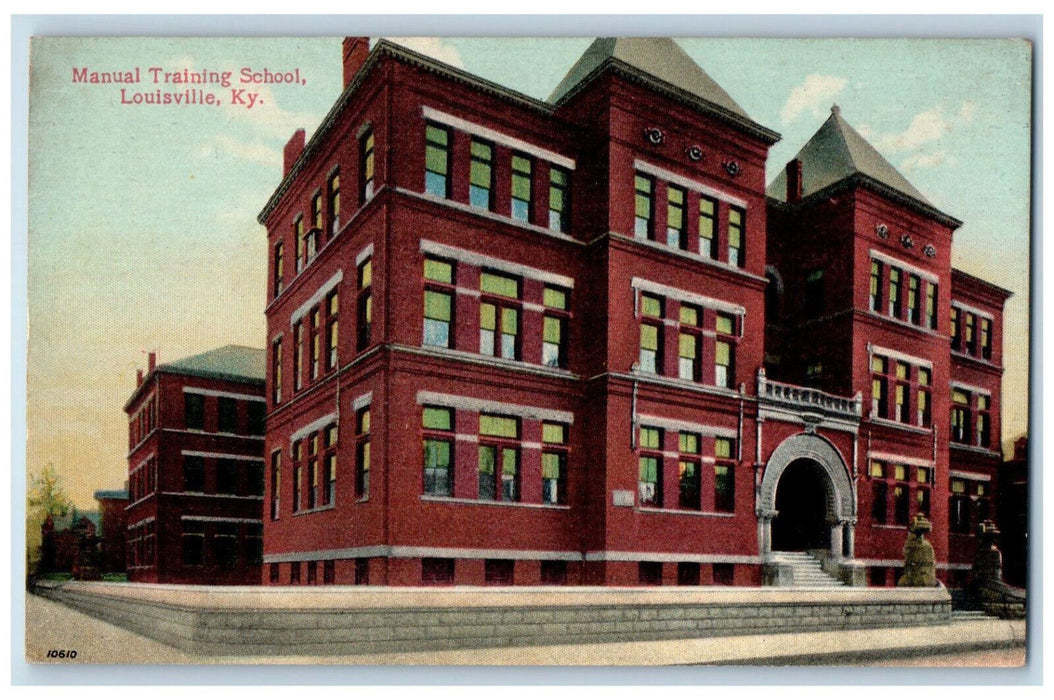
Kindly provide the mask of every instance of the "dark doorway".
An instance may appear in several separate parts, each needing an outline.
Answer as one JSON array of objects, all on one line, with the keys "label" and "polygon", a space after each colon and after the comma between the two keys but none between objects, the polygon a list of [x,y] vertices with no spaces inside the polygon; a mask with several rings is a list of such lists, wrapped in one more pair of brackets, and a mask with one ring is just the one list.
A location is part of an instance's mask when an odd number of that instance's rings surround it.
[{"label": "dark doorway", "polygon": [[777,486],[775,503],[778,515],[772,522],[772,549],[778,551],[804,551],[812,549],[826,549],[830,547],[830,533],[826,520],[828,491],[831,487],[828,478],[820,465],[811,460],[801,459],[790,464],[781,476]]}]

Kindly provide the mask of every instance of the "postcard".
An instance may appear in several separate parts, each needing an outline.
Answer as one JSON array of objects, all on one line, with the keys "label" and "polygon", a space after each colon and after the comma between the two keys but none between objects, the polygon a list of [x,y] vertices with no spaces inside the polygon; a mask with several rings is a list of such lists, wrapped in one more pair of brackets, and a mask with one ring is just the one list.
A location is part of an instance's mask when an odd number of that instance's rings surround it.
[{"label": "postcard", "polygon": [[440,37],[208,38],[34,36],[30,45],[25,658],[37,664],[676,665],[886,664],[1020,666],[1026,658],[1032,92],[1032,45],[1025,39],[480,38]]}]

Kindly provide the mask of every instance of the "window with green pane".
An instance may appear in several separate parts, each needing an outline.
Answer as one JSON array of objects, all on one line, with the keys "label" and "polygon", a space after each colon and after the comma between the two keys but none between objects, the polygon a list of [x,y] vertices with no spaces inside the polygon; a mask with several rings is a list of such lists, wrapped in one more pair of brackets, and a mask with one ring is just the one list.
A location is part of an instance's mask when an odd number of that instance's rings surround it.
[{"label": "window with green pane", "polygon": [[519,437],[519,422],[516,418],[484,414],[481,414],[479,418],[480,423],[479,428],[480,435],[516,439]]},{"label": "window with green pane", "polygon": [[925,327],[936,330],[937,326],[936,307],[938,287],[936,283],[926,282],[926,289],[925,314]]},{"label": "window with green pane", "polygon": [[445,198],[449,196],[450,135],[449,130],[435,125],[426,125],[425,190],[429,194]]},{"label": "window with green pane", "polygon": [[667,189],[667,246],[682,249],[687,248],[687,238],[685,234],[685,218],[686,195],[683,189],[670,185]]},{"label": "window with green pane", "polygon": [[881,305],[881,288],[882,264],[878,261],[872,259],[870,269],[869,296],[869,307],[871,311],[880,311]]},{"label": "window with green pane", "polygon": [[679,508],[697,510],[701,509],[700,470],[700,463],[695,460],[682,459],[679,462]]},{"label": "window with green pane", "polygon": [[900,318],[901,312],[901,299],[900,294],[901,270],[892,266],[889,271],[888,304],[888,314],[894,318]]},{"label": "window with green pane", "polygon": [[359,289],[357,307],[358,311],[357,326],[357,339],[356,348],[361,351],[371,343],[372,323],[372,259],[367,259],[358,266],[358,285]]},{"label": "window with green pane", "polygon": [[567,297],[567,292],[562,289],[547,286],[544,290],[543,295],[543,305],[548,308],[563,310],[568,310]]},{"label": "window with green pane", "polygon": [[733,316],[720,313],[716,315],[715,322],[715,330],[719,333],[728,335],[732,335],[735,331],[735,320]]},{"label": "window with green pane", "polygon": [[697,307],[687,304],[682,304],[679,313],[679,320],[682,325],[697,327],[700,325],[701,314],[701,310]]},{"label": "window with green pane", "polygon": [[661,449],[662,445],[662,430],[657,428],[641,426],[640,431],[640,445],[641,449]]},{"label": "window with green pane", "polygon": [[717,228],[717,201],[702,195],[699,201],[699,239],[700,255],[713,259],[717,259],[717,242],[715,236]]},{"label": "window with green pane", "polygon": [[634,232],[635,238],[643,240],[651,238],[653,229],[653,180],[638,173],[635,177],[635,215]]},{"label": "window with green pane", "polygon": [[431,495],[450,496],[453,492],[453,447],[454,443],[453,426],[453,410],[448,408],[432,407],[423,408],[423,426],[425,430],[425,437],[423,443],[423,493]]},{"label": "window with green pane", "polygon": [[481,275],[480,289],[483,293],[501,296],[516,299],[519,297],[519,281],[515,278],[484,271]]},{"label": "window with green pane", "polygon": [[454,284],[454,268],[453,263],[442,260],[430,258],[426,258],[424,262],[424,276],[426,280],[447,284]]},{"label": "window with green pane", "polygon": [[644,322],[640,327],[640,338],[639,371],[655,374],[659,373],[661,369],[661,336],[660,327]]},{"label": "window with green pane", "polygon": [[472,206],[487,209],[493,209],[493,147],[485,142],[473,140],[470,149],[471,160],[470,165],[470,178],[469,199]]},{"label": "window with green pane", "polygon": [[510,447],[500,447],[492,445],[480,445],[478,452],[478,497],[482,500],[500,500],[508,502],[519,501],[519,458],[517,449]]},{"label": "window with green pane", "polygon": [[717,437],[715,441],[715,457],[717,461],[714,466],[714,496],[715,512],[734,512],[734,466],[732,462],[733,456],[733,443],[731,439]]},{"label": "window with green pane", "polygon": [[698,454],[700,450],[699,444],[700,438],[697,433],[685,432],[679,432],[679,452],[686,454]]},{"label": "window with green pane", "polygon": [[725,341],[715,341],[715,384],[721,387],[732,388],[734,380],[734,375],[732,345]]},{"label": "window with green pane", "polygon": [[423,341],[424,345],[451,348],[451,336],[453,305],[453,295],[449,292],[426,289],[424,293],[424,318]]},{"label": "window with green pane", "polygon": [[745,262],[744,245],[744,238],[743,234],[745,213],[742,209],[735,207],[730,207],[728,214],[728,262],[733,265],[743,267]]},{"label": "window with green pane", "polygon": [[555,166],[550,166],[549,209],[549,230],[564,232],[568,231],[570,197],[569,180],[569,175],[567,171]]},{"label": "window with green pane", "polygon": [[914,324],[919,325],[921,321],[921,317],[919,301],[919,290],[921,281],[919,277],[915,275],[910,275],[908,279],[908,293],[907,297],[908,315],[908,320]]},{"label": "window with green pane", "polygon": [[564,319],[546,315],[543,319],[543,332],[542,363],[547,366],[556,368],[565,366],[564,353],[564,343],[565,323]]},{"label": "window with green pane", "polygon": [[662,458],[658,456],[642,455],[639,459],[639,479],[638,484],[639,500],[640,506],[662,507],[662,471],[661,467]]},{"label": "window with green pane", "polygon": [[699,359],[700,338],[692,333],[685,333],[683,332],[679,334],[679,378],[688,380],[697,381],[699,378],[699,368],[700,364]]},{"label": "window with green pane", "polygon": [[640,303],[641,305],[641,315],[649,317],[662,318],[663,314],[663,302],[661,298],[646,294],[642,294]]},{"label": "window with green pane", "polygon": [[364,203],[373,196],[375,189],[374,179],[375,159],[374,147],[375,143],[374,133],[371,129],[360,138],[360,203]]},{"label": "window with green pane", "polygon": [[566,490],[566,475],[567,455],[566,450],[560,448],[567,443],[567,428],[565,424],[544,422],[542,426],[542,441],[543,445],[542,466],[542,499],[544,503],[553,504],[563,504],[567,503]]},{"label": "window with green pane", "polygon": [[514,219],[526,222],[531,221],[533,164],[530,159],[523,156],[515,155],[512,158],[511,207],[511,214]]},{"label": "window with green pane", "polygon": [[951,411],[951,439],[955,442],[965,444],[970,443],[970,396],[966,392],[959,390],[953,390],[952,395],[953,403]]}]

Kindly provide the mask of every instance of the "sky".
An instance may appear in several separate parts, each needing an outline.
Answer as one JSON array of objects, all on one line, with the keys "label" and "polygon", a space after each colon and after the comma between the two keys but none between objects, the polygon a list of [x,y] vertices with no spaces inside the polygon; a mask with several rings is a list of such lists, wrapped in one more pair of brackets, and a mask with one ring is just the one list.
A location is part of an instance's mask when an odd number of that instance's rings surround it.
[{"label": "sky", "polygon": [[[135,387],[135,372],[153,349],[164,363],[231,343],[265,347],[266,232],[255,218],[280,180],[283,145],[296,128],[307,128],[309,138],[340,92],[342,76],[340,38],[146,39],[49,38],[35,41],[31,50],[29,152],[27,474],[53,463],[78,507],[94,508],[93,491],[121,487],[126,477],[127,419],[121,408]],[[679,39],[681,46],[758,122],[783,134],[769,154],[768,180],[773,179],[829,115],[831,104],[938,208],[965,222],[955,234],[952,264],[1014,292],[1006,311],[1003,444],[1027,430],[1027,377],[1030,126],[1030,48],[1025,42],[996,40],[806,40]],[[398,39],[418,51],[543,100],[589,44],[589,38],[543,39]],[[163,80],[183,70],[233,72],[231,87],[204,85],[220,105],[136,105],[134,93],[179,92],[190,86]],[[129,71],[139,67],[142,82],[136,85],[74,83],[74,71]],[[243,68],[281,73],[298,69],[302,84],[236,85]]]}]

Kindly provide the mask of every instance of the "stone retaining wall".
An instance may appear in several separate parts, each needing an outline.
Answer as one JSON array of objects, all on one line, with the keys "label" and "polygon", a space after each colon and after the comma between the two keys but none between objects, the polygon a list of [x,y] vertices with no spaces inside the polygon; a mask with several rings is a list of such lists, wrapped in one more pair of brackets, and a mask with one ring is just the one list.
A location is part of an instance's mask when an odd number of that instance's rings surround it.
[{"label": "stone retaining wall", "polygon": [[358,587],[292,588],[222,588],[71,582],[36,589],[37,593],[104,620],[191,653],[216,655],[337,655],[516,646],[634,641],[938,624],[951,620],[951,601],[946,589],[850,589],[814,590],[711,588],[696,589],[525,588],[374,589]]}]

